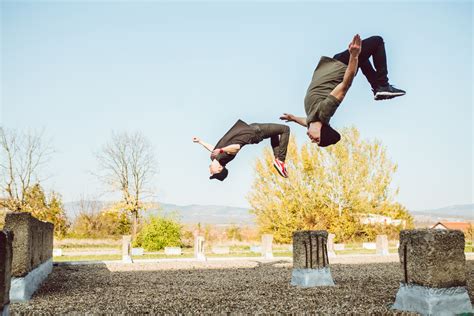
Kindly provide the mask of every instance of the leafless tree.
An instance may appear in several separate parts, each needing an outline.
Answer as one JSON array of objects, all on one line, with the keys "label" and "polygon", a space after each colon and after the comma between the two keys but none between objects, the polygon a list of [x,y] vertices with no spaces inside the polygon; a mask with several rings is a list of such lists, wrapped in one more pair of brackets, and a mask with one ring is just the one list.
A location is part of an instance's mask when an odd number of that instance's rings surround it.
[{"label": "leafless tree", "polygon": [[140,132],[130,133],[113,133],[110,141],[103,146],[97,155],[99,163],[100,170],[98,174],[100,180],[106,184],[111,190],[121,192],[123,207],[132,213],[132,236],[135,238],[137,230],[139,211],[146,208],[145,200],[152,195],[153,191],[151,185],[153,179],[157,172],[154,150],[149,141]]},{"label": "leafless tree", "polygon": [[2,193],[5,197],[2,202],[6,208],[15,211],[21,211],[25,205],[25,195],[28,189],[35,184],[45,180],[40,177],[40,173],[45,164],[48,162],[53,151],[49,144],[49,142],[45,140],[44,131],[33,131],[21,132],[14,130],[10,130],[0,127],[0,184]]}]

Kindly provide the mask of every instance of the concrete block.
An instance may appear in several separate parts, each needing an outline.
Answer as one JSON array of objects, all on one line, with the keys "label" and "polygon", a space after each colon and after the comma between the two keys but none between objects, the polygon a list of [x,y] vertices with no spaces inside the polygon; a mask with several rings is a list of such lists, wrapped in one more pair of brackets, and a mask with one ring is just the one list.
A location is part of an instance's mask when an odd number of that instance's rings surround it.
[{"label": "concrete block", "polygon": [[3,229],[0,233],[0,309],[8,310],[8,305],[10,301],[9,295],[11,284],[11,275],[12,255],[13,232],[7,230],[3,231]]}]

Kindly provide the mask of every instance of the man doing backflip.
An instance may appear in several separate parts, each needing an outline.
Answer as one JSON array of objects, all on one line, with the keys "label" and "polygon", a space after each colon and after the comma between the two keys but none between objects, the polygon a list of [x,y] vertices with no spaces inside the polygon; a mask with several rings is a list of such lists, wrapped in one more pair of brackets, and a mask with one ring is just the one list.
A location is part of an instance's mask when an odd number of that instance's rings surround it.
[{"label": "man doing backflip", "polygon": [[[292,114],[285,113],[279,118],[288,122],[292,121],[308,128],[307,134],[312,142],[324,147],[337,143],[340,139],[339,133],[330,127],[329,122],[348,91],[359,67],[371,85],[375,100],[384,100],[404,95],[405,91],[396,88],[389,84],[384,42],[381,36],[373,36],[362,40],[357,33],[353,38],[347,50],[335,55],[331,58],[322,56],[315,70],[304,101],[306,117],[297,117]],[[370,61],[371,56],[373,60],[373,67]]]},{"label": "man doing backflip", "polygon": [[265,124],[259,123],[248,124],[239,119],[232,127],[218,142],[214,147],[197,137],[193,137],[193,142],[200,144],[211,152],[211,162],[209,169],[211,175],[209,179],[217,179],[222,181],[228,176],[228,171],[226,167],[227,163],[234,159],[236,155],[242,147],[248,144],[256,144],[265,139],[270,138],[275,159],[273,163],[276,169],[282,177],[288,178],[287,171],[284,162],[285,162],[290,133],[290,129],[287,125],[268,123]]}]

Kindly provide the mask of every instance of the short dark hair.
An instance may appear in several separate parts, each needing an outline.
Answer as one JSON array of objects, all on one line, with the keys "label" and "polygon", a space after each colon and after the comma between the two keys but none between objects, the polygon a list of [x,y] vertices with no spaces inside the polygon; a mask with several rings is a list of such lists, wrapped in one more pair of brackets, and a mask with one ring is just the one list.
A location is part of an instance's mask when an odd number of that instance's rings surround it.
[{"label": "short dark hair", "polygon": [[341,135],[328,124],[323,124],[321,128],[320,137],[320,141],[318,145],[321,147],[325,147],[336,144],[336,143],[340,141],[341,137]]},{"label": "short dark hair", "polygon": [[228,175],[228,169],[224,167],[220,173],[216,173],[212,175],[211,175],[209,179],[217,179],[221,181],[223,181]]}]

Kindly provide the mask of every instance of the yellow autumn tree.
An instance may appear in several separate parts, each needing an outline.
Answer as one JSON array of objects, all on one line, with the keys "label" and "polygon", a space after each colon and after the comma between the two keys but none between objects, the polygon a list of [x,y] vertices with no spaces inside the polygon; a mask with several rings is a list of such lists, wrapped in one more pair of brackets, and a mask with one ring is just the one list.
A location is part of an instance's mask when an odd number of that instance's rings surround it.
[{"label": "yellow autumn tree", "polygon": [[[377,140],[370,141],[361,139],[359,131],[354,127],[342,129],[342,139],[337,145],[322,149],[312,143],[307,143],[298,148],[294,138],[291,138],[286,162],[290,178],[282,178],[274,171],[272,151],[267,147],[263,153],[263,157],[257,160],[255,166],[255,177],[251,191],[247,196],[261,232],[272,233],[277,242],[290,242],[293,231],[300,229],[325,229],[336,234],[337,240],[353,240],[373,235],[374,227],[361,224],[360,218],[372,214],[388,216],[394,219],[401,219],[406,227],[412,225],[412,219],[404,207],[393,201],[399,190],[391,190],[392,175],[398,167],[387,157],[386,148]],[[401,226],[384,227],[384,233],[400,230]]]}]

